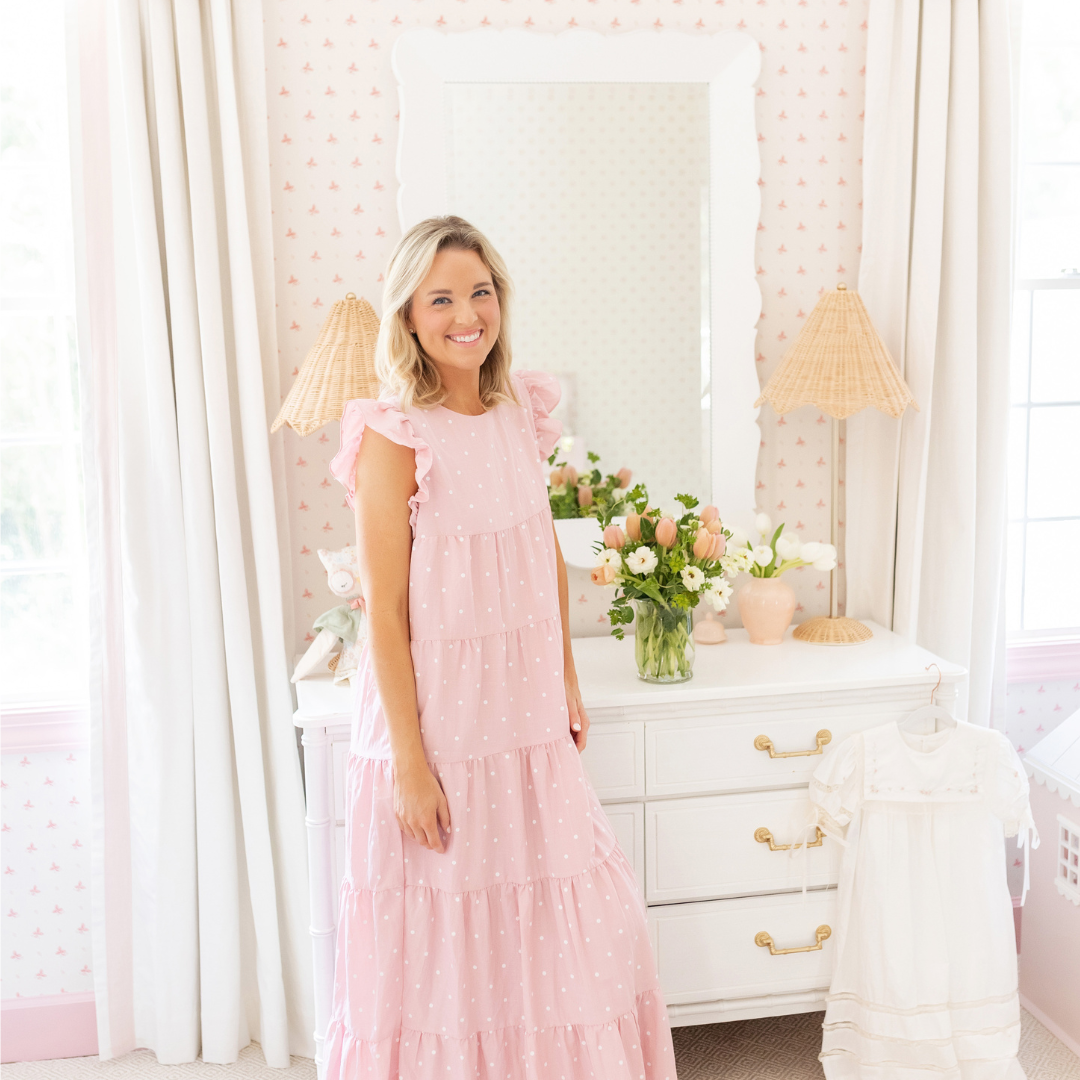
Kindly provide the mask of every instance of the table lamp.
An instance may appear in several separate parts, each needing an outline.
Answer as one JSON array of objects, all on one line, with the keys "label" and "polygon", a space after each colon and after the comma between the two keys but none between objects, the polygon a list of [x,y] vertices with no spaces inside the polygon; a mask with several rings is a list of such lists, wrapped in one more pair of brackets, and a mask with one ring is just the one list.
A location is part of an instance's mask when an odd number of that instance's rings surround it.
[{"label": "table lamp", "polygon": [[[831,543],[838,547],[839,507],[839,421],[869,406],[898,419],[909,404],[918,409],[913,397],[871,321],[859,294],[842,283],[822,296],[792,346],[754,404],[759,407],[766,400],[780,416],[803,405],[813,405],[831,416],[832,454]],[[855,644],[871,639],[872,631],[858,620],[838,616],[838,565],[830,575],[830,616],[812,618],[795,627],[794,638],[817,644]]]},{"label": "table lamp", "polygon": [[296,378],[271,428],[272,433],[286,423],[301,436],[307,436],[328,422],[340,420],[346,402],[354,398],[376,398],[379,392],[379,384],[374,372],[374,352],[379,329],[379,320],[369,302],[349,292],[344,299],[335,302],[315,342],[307,353]]}]

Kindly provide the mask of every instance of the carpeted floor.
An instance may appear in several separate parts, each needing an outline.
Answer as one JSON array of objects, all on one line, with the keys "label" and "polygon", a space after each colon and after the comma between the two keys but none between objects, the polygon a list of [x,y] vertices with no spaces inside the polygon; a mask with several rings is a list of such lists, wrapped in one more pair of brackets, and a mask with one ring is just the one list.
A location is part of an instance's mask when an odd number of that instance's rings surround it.
[{"label": "carpeted floor", "polygon": [[[817,1057],[821,1035],[821,1012],[783,1017],[675,1029],[674,1036],[679,1080],[821,1080],[822,1074]],[[260,1048],[254,1043],[241,1052],[239,1061],[229,1066],[202,1063],[168,1066],[158,1064],[152,1051],[140,1050],[113,1061],[100,1062],[96,1057],[4,1065],[5,1080],[89,1080],[96,1077],[117,1080],[152,1078],[176,1080],[240,1080],[315,1080],[316,1070],[311,1059],[295,1058],[289,1070],[270,1069],[265,1065]],[[1080,1080],[1080,1060],[1025,1010],[1019,1057],[1029,1080]]]}]

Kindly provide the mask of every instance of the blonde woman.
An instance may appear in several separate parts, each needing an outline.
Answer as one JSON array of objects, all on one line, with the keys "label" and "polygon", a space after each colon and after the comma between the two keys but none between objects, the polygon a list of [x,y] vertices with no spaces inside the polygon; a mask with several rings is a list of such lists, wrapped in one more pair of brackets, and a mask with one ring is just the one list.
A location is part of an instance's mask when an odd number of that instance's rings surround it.
[{"label": "blonde woman", "polygon": [[[566,575],[550,513],[542,466],[561,433],[550,412],[560,398],[556,380],[543,372],[510,372],[510,281],[503,261],[481,233],[458,217],[423,220],[403,237],[389,260],[376,362],[385,397],[349,402],[341,422],[341,449],[330,466],[355,510],[360,570],[370,635],[359,668],[347,779],[347,867],[340,898],[334,1004],[326,1042],[327,1080],[360,1078],[676,1080],[670,1032],[648,941],[643,900],[579,759],[589,731],[570,648]],[[553,345],[573,328],[553,322]]]}]

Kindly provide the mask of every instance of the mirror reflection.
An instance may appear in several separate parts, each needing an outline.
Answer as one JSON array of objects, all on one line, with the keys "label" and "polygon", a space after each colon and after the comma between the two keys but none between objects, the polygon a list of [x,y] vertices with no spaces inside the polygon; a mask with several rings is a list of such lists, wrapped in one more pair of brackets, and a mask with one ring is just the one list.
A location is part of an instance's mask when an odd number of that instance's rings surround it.
[{"label": "mirror reflection", "polygon": [[586,450],[599,454],[604,468],[630,467],[660,501],[686,490],[708,497],[710,485],[708,210],[709,186],[709,109],[706,83],[455,83],[445,86],[447,209],[476,224],[499,249],[515,277],[514,367],[540,368],[556,374],[564,391],[561,410],[569,462],[583,468]]}]

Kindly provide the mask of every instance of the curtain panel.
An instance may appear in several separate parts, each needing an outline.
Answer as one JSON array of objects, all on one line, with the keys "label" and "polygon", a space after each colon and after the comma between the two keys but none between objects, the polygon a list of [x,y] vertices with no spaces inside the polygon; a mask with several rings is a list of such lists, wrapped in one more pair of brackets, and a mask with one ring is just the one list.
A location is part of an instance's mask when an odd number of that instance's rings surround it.
[{"label": "curtain panel", "polygon": [[921,408],[897,421],[869,409],[847,420],[845,561],[848,615],[874,619],[970,671],[969,698],[960,705],[971,722],[1004,726],[1004,594],[1009,338],[1012,279],[1013,193],[1010,52],[1007,0],[871,0],[869,12],[863,178],[863,239],[858,290]]},{"label": "curtain panel", "polygon": [[261,5],[235,0],[176,5],[167,0],[86,0],[70,8],[69,42],[87,501],[92,587],[93,944],[100,1055],[104,1059],[149,1046],[162,1063],[234,1061],[248,1041],[259,1040],[268,1064],[279,1067],[314,1051],[303,786],[293,726],[281,553],[284,539],[282,446],[267,434],[278,400]]}]

